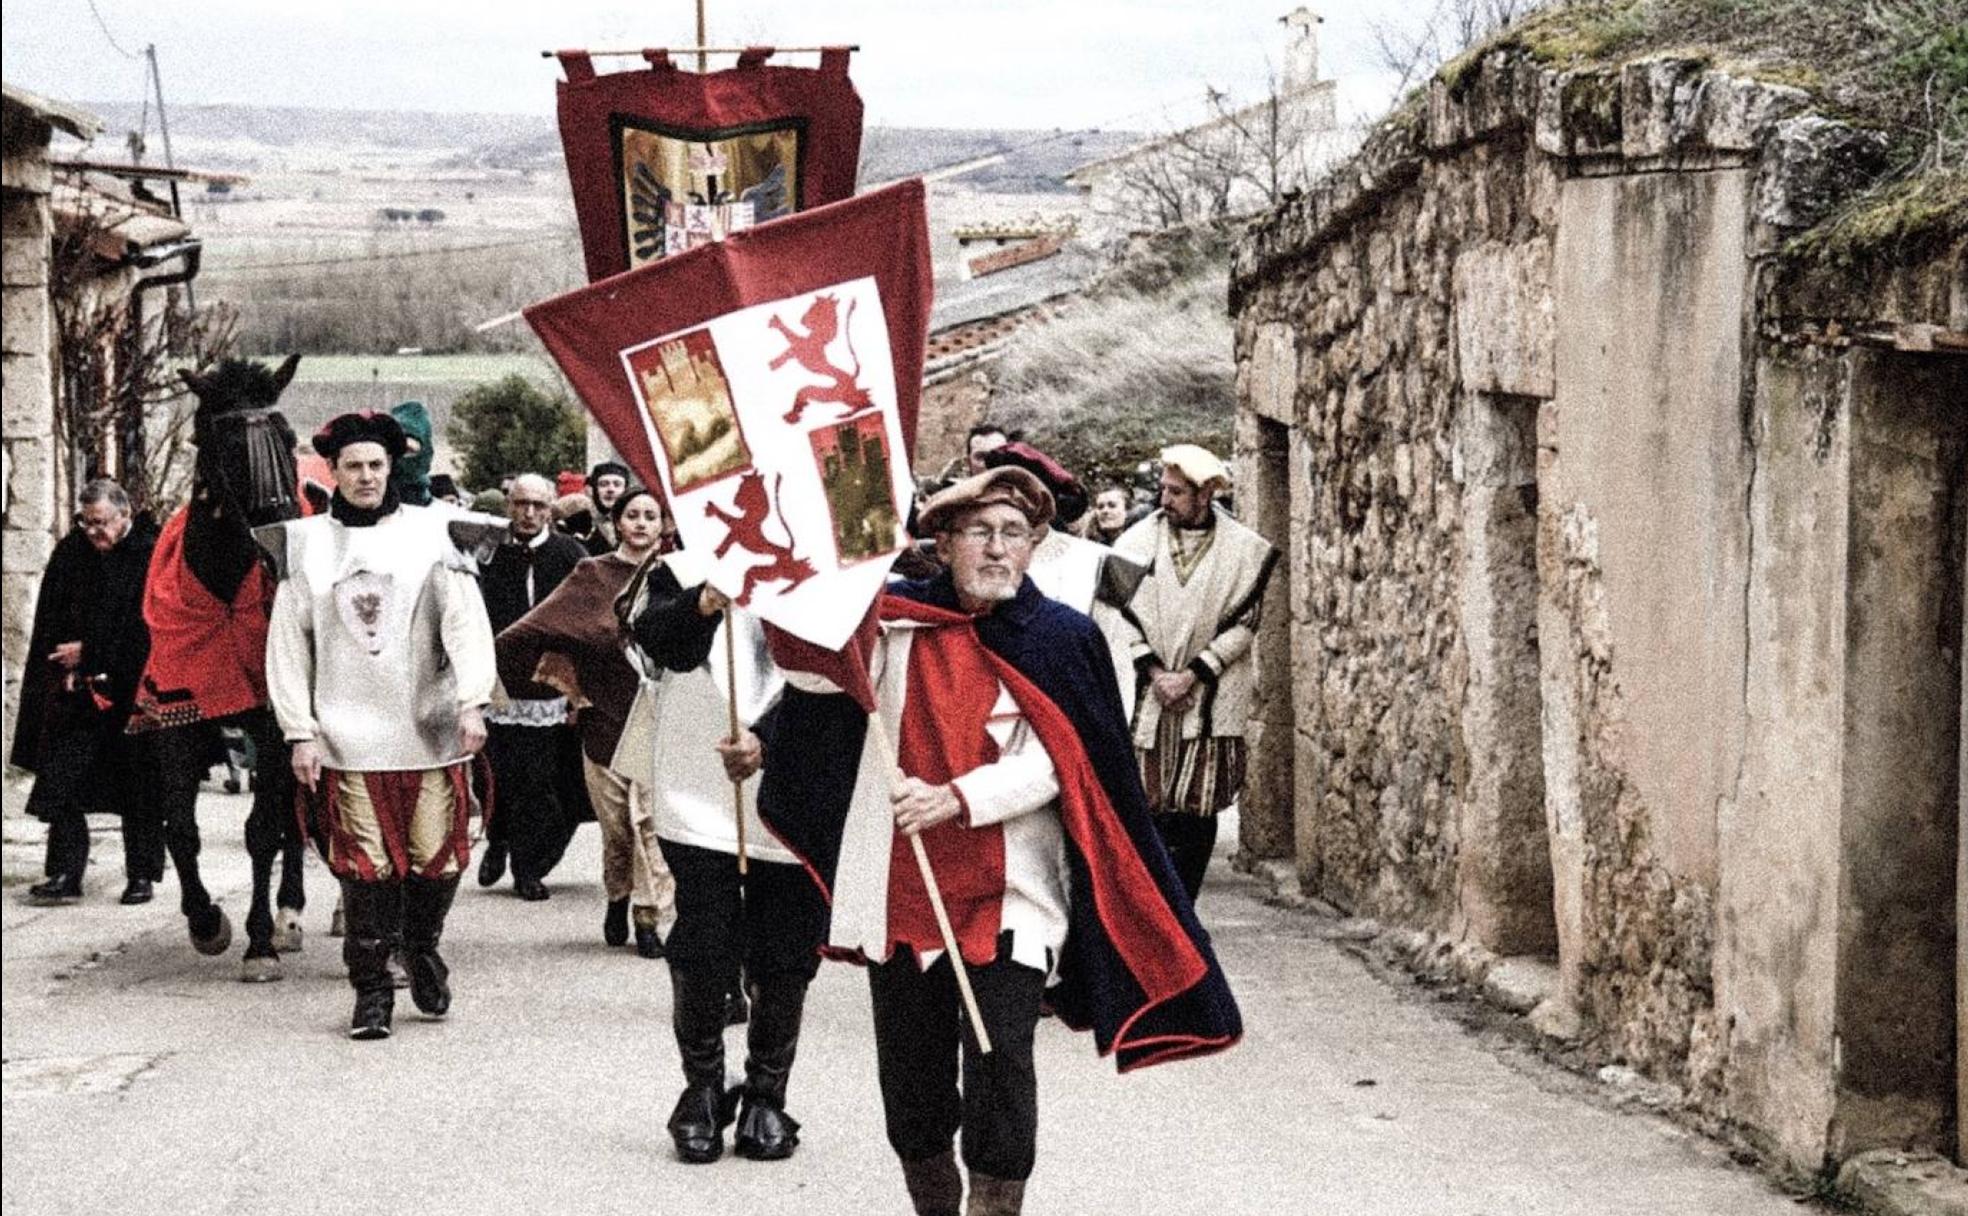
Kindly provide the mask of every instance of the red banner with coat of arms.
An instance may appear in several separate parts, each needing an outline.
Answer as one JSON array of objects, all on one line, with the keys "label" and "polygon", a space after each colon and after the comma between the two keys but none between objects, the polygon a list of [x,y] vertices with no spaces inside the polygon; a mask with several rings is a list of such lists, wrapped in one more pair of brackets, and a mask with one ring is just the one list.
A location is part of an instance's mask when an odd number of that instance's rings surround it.
[{"label": "red banner with coat of arms", "polygon": [[664,489],[685,548],[706,565],[710,583],[765,621],[817,647],[836,652],[857,632],[902,547],[913,490],[910,466],[932,292],[923,185],[912,180],[697,247],[529,308],[525,314],[617,451],[646,483]]},{"label": "red banner with coat of arms", "polygon": [[848,48],[823,50],[817,69],[768,64],[772,48],[748,48],[732,69],[703,74],[681,71],[664,50],[645,51],[646,69],[597,75],[587,52],[565,51],[558,55],[567,78],[558,85],[558,117],[590,282],[718,240],[770,220],[851,197],[855,188],[862,129],[863,106],[848,75]]}]

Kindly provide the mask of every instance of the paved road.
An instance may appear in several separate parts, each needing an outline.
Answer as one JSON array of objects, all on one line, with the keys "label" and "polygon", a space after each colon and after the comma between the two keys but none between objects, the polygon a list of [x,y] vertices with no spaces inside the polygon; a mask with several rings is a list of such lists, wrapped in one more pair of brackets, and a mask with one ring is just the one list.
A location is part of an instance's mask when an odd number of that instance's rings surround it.
[{"label": "paved road", "polygon": [[[117,908],[113,877],[93,877],[90,903],[52,911],[25,906],[17,885],[4,898],[4,1171],[0,1204],[7,1213],[629,1213],[903,1213],[907,1205],[880,1130],[864,984],[856,970],[829,964],[815,987],[789,1106],[805,1125],[804,1146],[793,1161],[685,1167],[672,1160],[662,1125],[680,1082],[667,1030],[668,986],[663,966],[601,944],[597,839],[585,828],[544,905],[466,887],[448,935],[458,1001],[447,1024],[425,1023],[401,1001],[397,1035],[387,1043],[353,1044],[341,1036],[350,999],[326,928],[333,895],[315,866],[308,944],[283,983],[255,988],[235,982],[237,959],[200,959],[184,943],[169,879],[149,908]],[[1202,903],[1249,1024],[1246,1041],[1226,1055],[1117,1078],[1081,1035],[1041,1026],[1041,1154],[1026,1210],[1075,1216],[1284,1212],[1314,1216],[1791,1216],[1800,1207],[1707,1143],[1649,1115],[1615,1113],[1588,1084],[1455,1024],[1429,995],[1373,977],[1301,914],[1272,908],[1219,861]],[[208,858],[236,919],[243,915],[242,799],[207,796]]]}]

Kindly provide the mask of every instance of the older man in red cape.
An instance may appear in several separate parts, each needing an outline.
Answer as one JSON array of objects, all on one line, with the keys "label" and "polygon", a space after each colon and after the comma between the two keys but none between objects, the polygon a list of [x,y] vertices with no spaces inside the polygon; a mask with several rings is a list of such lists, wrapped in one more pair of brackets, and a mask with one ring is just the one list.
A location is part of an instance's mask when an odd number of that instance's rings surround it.
[{"label": "older man in red cape", "polygon": [[[920,517],[949,569],[933,580],[892,584],[881,605],[883,631],[870,672],[903,776],[887,782],[858,705],[812,677],[789,671],[775,766],[770,745],[760,810],[831,891],[833,949],[868,961],[887,1132],[918,1213],[956,1213],[963,1191],[952,1143],[961,1131],[972,1214],[1017,1213],[1036,1155],[1037,1119],[1032,1037],[1044,1005],[1117,1057],[1121,1070],[1211,1053],[1235,1042],[1242,1027],[1229,987],[1148,819],[1105,640],[1087,617],[1040,594],[1024,574],[1035,535],[1053,513],[1050,494],[1024,469],[1000,468],[959,483],[927,502]],[[987,1059],[961,1027],[955,975],[912,856],[911,833],[926,844],[993,1050]],[[860,756],[859,766],[828,759]]]}]

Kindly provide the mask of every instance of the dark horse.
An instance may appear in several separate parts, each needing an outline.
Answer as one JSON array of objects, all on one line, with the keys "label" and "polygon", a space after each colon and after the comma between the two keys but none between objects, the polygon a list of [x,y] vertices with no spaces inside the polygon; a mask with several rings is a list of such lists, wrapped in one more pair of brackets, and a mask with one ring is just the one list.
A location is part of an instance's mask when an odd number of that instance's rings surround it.
[{"label": "dark horse", "polygon": [[[238,727],[255,747],[254,800],[244,829],[254,882],[241,979],[252,982],[280,979],[279,952],[300,949],[304,846],[297,820],[289,750],[266,699],[264,647],[274,583],[268,561],[250,529],[302,515],[294,461],[295,435],[284,417],[272,408],[294,373],[299,356],[291,356],[275,371],[250,361],[227,359],[206,375],[180,374],[199,401],[193,418],[197,455],[191,500],[164,529],[146,587],[145,614],[153,635],[152,657],[140,689],[134,731],[153,730],[167,838],[192,943],[203,954],[221,954],[230,946],[231,924],[199,878],[196,802],[222,727]],[[281,859],[277,924],[272,903],[272,868]]]}]

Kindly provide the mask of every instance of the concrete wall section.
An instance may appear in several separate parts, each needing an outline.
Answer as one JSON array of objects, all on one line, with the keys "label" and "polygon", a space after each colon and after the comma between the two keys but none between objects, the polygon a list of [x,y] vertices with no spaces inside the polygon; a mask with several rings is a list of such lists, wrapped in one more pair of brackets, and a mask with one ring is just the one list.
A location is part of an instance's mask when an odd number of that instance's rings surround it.
[{"label": "concrete wall section", "polygon": [[1710,937],[1718,816],[1730,803],[1742,757],[1747,467],[1741,434],[1747,173],[1730,171],[1570,180],[1561,188],[1554,272],[1558,326],[1549,479],[1541,486],[1543,603],[1540,617],[1545,699],[1563,707],[1558,730],[1546,729],[1547,783],[1563,774],[1559,886],[1568,888],[1579,918],[1562,950],[1582,1008],[1614,1032],[1627,1059],[1686,1081],[1691,1057],[1715,1068]]},{"label": "concrete wall section", "polygon": [[1786,349],[1770,349],[1756,367],[1756,456],[1750,501],[1751,581],[1748,604],[1747,729],[1742,779],[1733,807],[1719,822],[1722,867],[1717,913],[1716,1010],[1730,1034],[1725,1111],[1801,1171],[1817,1169],[1833,1107],[1839,866],[1838,825],[1842,802],[1846,537],[1850,416],[1844,402],[1846,362],[1823,348]]},{"label": "concrete wall section", "polygon": [[1959,800],[1962,570],[1958,564],[1968,483],[1968,418],[1959,407],[1960,365],[1956,360],[1860,353],[1853,355],[1851,517],[1847,580],[1842,849],[1837,1027],[1842,1053],[1832,1150],[1838,1157],[1873,1147],[1949,1147],[1943,1134],[1953,1116],[1955,854]]},{"label": "concrete wall section", "polygon": [[[1258,695],[1246,731],[1251,760],[1239,806],[1240,851],[1247,860],[1290,857],[1293,845],[1293,696],[1290,621],[1290,578],[1274,576],[1266,590],[1254,654]],[[1289,428],[1250,412],[1239,412],[1236,433],[1237,482],[1246,523],[1286,553],[1291,545],[1289,446]]]},{"label": "concrete wall section", "polygon": [[1455,467],[1463,486],[1461,628],[1470,666],[1460,725],[1465,762],[1460,807],[1456,935],[1500,954],[1555,954],[1557,944],[1553,922],[1551,865],[1546,839],[1540,714],[1537,609],[1536,526],[1537,516],[1536,399],[1475,394],[1466,401],[1457,426]]}]

